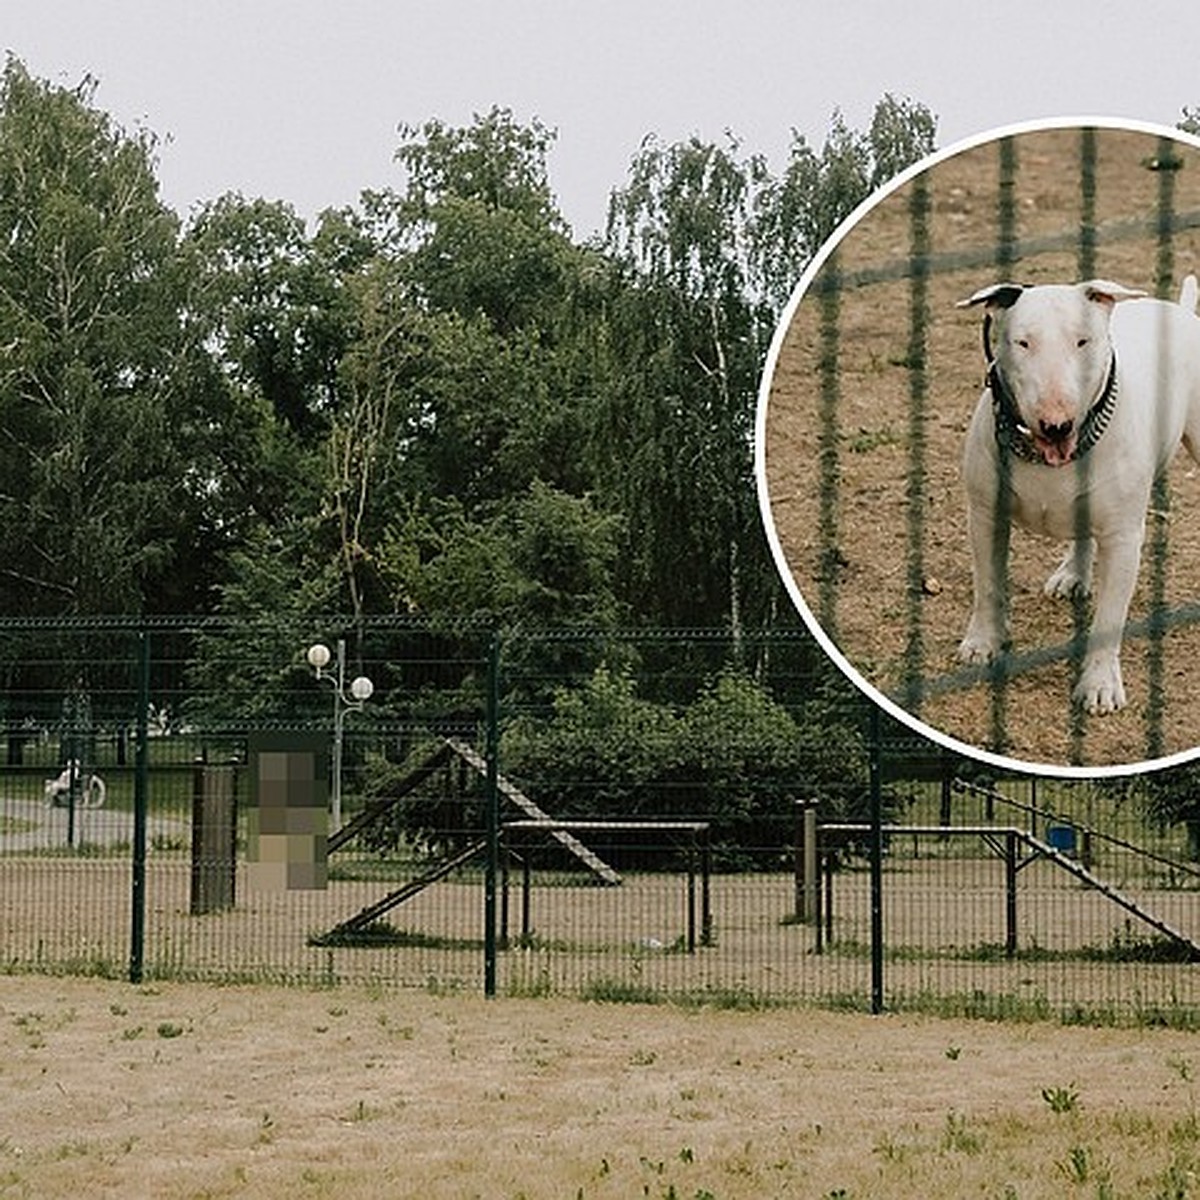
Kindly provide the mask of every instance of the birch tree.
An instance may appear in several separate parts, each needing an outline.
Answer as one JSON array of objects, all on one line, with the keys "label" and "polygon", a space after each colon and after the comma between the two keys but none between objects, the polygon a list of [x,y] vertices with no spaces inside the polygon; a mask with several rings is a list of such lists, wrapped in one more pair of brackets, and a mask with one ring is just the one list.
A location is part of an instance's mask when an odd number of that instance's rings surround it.
[{"label": "birch tree", "polygon": [[179,515],[188,508],[187,479],[171,433],[189,347],[181,316],[176,217],[158,200],[152,134],[123,131],[93,105],[95,82],[88,78],[74,88],[47,85],[31,77],[19,61],[9,58],[0,83],[0,587],[7,612],[79,614],[139,610],[176,561]]}]

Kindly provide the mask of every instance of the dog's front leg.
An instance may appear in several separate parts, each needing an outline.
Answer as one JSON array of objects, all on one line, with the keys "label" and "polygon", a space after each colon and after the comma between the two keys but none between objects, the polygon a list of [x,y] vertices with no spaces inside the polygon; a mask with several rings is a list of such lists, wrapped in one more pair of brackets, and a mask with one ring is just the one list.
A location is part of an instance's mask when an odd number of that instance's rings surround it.
[{"label": "dog's front leg", "polygon": [[1095,547],[1094,539],[1084,538],[1070,543],[1059,565],[1046,581],[1043,592],[1048,596],[1069,599],[1076,596],[1085,597],[1090,595],[1092,590],[1092,577]]},{"label": "dog's front leg", "polygon": [[1010,530],[1008,518],[999,519],[994,506],[973,497],[968,504],[968,528],[972,557],[973,599],[972,613],[958,652],[959,660],[968,663],[986,663],[995,659],[1005,647],[1008,638],[1007,565]]},{"label": "dog's front leg", "polygon": [[1098,541],[1096,559],[1096,607],[1080,677],[1074,692],[1075,699],[1088,713],[1103,714],[1117,711],[1126,704],[1120,664],[1120,648],[1127,612],[1136,584],[1143,531],[1140,529]]}]

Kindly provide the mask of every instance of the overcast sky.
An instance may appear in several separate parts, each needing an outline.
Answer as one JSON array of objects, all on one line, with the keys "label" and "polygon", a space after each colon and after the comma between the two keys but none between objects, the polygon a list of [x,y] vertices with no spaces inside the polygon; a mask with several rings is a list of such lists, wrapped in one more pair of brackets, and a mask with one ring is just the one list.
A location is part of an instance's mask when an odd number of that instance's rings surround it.
[{"label": "overcast sky", "polygon": [[720,4],[702,0],[613,0],[578,5],[567,0],[445,0],[423,3],[375,0],[0,0],[0,44],[38,76],[73,86],[88,72],[101,81],[95,102],[127,127],[145,125],[163,138],[159,174],[165,201],[185,215],[195,203],[231,191],[289,201],[304,215],[355,202],[361,189],[402,183],[393,161],[398,125],[437,117],[457,126],[499,104],[523,121],[536,117],[559,132],[549,167],[562,210],[582,238],[602,225],[609,191],[620,184],[643,137],[721,139],[727,129],[781,167],[793,127],[819,148],[835,108],[856,128],[864,127],[883,92],[922,101],[938,116],[940,146],[1016,121],[1065,116],[1123,117],[1174,125],[1186,107],[1200,106],[1200,1],[1098,3],[1094,0],[993,0],[991,4],[837,0]]}]

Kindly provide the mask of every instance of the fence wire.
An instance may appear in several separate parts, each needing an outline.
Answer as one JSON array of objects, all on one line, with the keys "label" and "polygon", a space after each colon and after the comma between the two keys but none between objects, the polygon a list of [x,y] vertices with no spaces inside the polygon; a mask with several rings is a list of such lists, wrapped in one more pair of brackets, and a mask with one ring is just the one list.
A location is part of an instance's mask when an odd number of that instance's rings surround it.
[{"label": "fence wire", "polygon": [[[1200,1010],[1193,962],[1200,944],[1196,828],[1158,824],[1139,781],[1085,783],[987,774],[872,713],[804,634],[731,636],[719,631],[504,632],[380,621],[345,627],[332,620],[299,629],[236,623],[61,625],[0,622],[4,744],[0,751],[0,940],[4,970],[83,973],[124,978],[337,983],[653,1001],[663,999],[732,1004],[811,1003],[984,1012],[1190,1021]],[[327,830],[324,886],[264,887],[252,863],[251,747],[298,736],[330,748],[333,692],[304,659],[310,642],[341,638],[354,669],[377,682],[374,696],[345,720],[343,827]],[[137,815],[140,768],[145,800],[140,899]],[[880,857],[872,863],[871,819],[880,814]]]}]

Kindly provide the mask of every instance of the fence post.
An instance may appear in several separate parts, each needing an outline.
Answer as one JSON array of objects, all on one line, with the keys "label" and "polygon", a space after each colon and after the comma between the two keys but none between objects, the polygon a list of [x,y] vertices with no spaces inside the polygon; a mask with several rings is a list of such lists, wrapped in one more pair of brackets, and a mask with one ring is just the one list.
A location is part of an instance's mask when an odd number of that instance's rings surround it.
[{"label": "fence post", "polygon": [[796,818],[796,843],[794,859],[795,893],[795,919],[802,923],[813,922],[820,925],[820,875],[818,862],[817,799],[795,800]]},{"label": "fence post", "polygon": [[882,871],[883,837],[882,833],[881,732],[879,709],[873,703],[870,708],[869,761],[870,845],[871,986],[871,1010],[873,1014],[882,1013],[884,1006],[884,980],[883,976],[884,950],[883,942]]},{"label": "fence post", "polygon": [[210,766],[202,754],[193,761],[192,832],[190,914],[199,915],[232,908],[235,904],[237,819],[236,768],[232,763],[220,766]]},{"label": "fence post", "polygon": [[1017,924],[1017,880],[1018,866],[1017,853],[1018,849],[1016,833],[1010,829],[1006,834],[1005,855],[1005,889],[1006,893],[1005,924],[1006,931],[1005,944],[1006,957],[1011,958],[1016,955],[1018,945]]},{"label": "fence post", "polygon": [[129,982],[137,984],[143,980],[146,897],[146,848],[148,793],[148,723],[150,660],[150,634],[144,627],[139,634],[139,653],[136,710],[136,733],[131,898],[131,927],[129,973]]},{"label": "fence post", "polygon": [[486,725],[486,853],[485,876],[484,985],[485,996],[495,997],[497,985],[497,888],[500,819],[498,776],[500,634],[494,631],[490,640],[488,671]]}]

